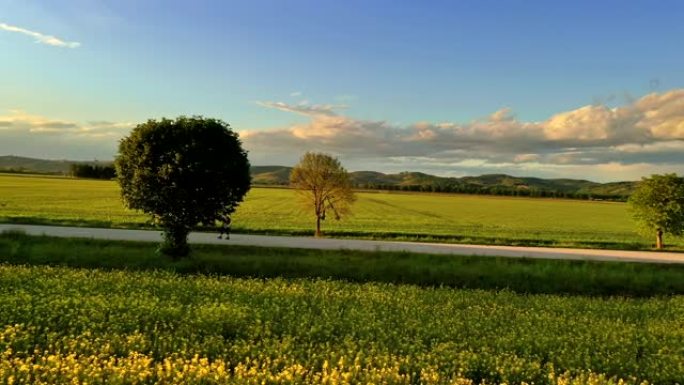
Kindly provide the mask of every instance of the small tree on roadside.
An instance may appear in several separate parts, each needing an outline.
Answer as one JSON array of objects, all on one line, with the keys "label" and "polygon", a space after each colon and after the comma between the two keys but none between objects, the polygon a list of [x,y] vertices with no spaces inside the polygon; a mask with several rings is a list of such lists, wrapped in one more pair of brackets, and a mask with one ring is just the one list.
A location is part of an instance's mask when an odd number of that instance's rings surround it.
[{"label": "small tree on roadside", "polygon": [[337,220],[349,214],[355,198],[348,173],[342,166],[338,159],[324,153],[306,152],[290,173],[290,183],[298,192],[305,208],[313,211],[316,220],[315,237],[321,237],[321,222],[331,215]]},{"label": "small tree on roadside", "polygon": [[186,256],[189,252],[187,237],[191,229],[199,223],[212,224],[222,214],[228,215],[234,211],[250,188],[250,165],[237,134],[231,130],[229,125],[220,120],[198,117],[182,117],[173,119],[150,120],[135,127],[128,137],[121,140],[115,163],[117,177],[125,205],[152,215],[153,219],[164,230],[164,241],[159,249],[162,253],[174,257]]},{"label": "small tree on roadside", "polygon": [[675,174],[666,174],[664,175],[653,175],[649,178],[642,178],[635,191],[629,198],[629,203],[634,217],[639,223],[643,232],[656,235],[656,249],[663,249],[663,234],[680,235],[684,234],[684,178],[679,177]]}]

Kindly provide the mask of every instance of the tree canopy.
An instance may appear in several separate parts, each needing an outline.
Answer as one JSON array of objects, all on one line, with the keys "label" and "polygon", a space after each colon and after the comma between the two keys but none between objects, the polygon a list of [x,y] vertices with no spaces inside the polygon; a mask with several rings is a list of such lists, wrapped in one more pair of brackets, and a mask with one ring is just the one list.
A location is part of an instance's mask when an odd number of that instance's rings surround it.
[{"label": "tree canopy", "polygon": [[664,175],[653,175],[648,178],[643,178],[629,199],[629,203],[634,217],[640,225],[642,231],[656,235],[656,248],[663,249],[663,234],[680,235],[684,234],[684,178],[679,177],[675,174],[666,174]]},{"label": "tree canopy", "polygon": [[209,118],[181,116],[175,119],[150,120],[135,127],[127,138],[121,140],[115,165],[124,203],[127,207],[148,213],[164,230],[165,241],[160,249],[164,253],[176,257],[188,255],[187,236],[190,230],[199,223],[213,224],[219,216],[232,214],[250,188],[251,181],[247,153],[243,148],[237,134],[223,121]]},{"label": "tree canopy", "polygon": [[349,175],[338,159],[324,153],[308,152],[302,156],[299,162],[293,169],[290,175],[290,183],[298,192],[305,208],[312,211],[316,219],[315,235],[318,237],[322,235],[321,230],[321,222],[332,215],[334,219],[338,220],[351,213],[351,206],[355,200]]}]

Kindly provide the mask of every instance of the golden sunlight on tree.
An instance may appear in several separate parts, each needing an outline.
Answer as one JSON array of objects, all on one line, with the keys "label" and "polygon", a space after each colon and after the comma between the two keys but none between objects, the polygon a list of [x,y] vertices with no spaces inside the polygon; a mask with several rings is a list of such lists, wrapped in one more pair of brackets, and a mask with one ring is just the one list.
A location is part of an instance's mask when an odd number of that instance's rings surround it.
[{"label": "golden sunlight on tree", "polygon": [[324,153],[306,152],[290,174],[290,183],[297,191],[306,210],[312,210],[316,218],[316,224],[315,237],[321,237],[321,222],[330,216],[337,220],[350,214],[352,205],[355,199],[350,180],[349,175],[338,159]]},{"label": "golden sunlight on tree", "polygon": [[628,200],[635,220],[639,222],[642,232],[656,235],[656,247],[659,251],[664,248],[663,235],[668,234],[678,236],[684,234],[684,178],[679,177],[675,174],[666,174],[662,175],[653,175],[648,178],[644,177]]}]

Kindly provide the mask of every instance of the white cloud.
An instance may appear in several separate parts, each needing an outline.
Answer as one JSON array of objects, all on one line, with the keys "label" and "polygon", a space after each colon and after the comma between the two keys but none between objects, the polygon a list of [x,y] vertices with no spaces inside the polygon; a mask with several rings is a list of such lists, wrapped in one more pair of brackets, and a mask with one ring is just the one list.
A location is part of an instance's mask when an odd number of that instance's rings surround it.
[{"label": "white cloud", "polygon": [[[418,122],[407,125],[396,125],[383,120],[358,119],[344,114],[344,105],[288,103],[268,101],[258,105],[306,117],[303,122],[268,130],[248,130],[239,132],[253,164],[294,164],[303,152],[311,150],[327,152],[339,156],[349,169],[388,171],[414,170],[446,175],[469,175],[487,173],[503,173],[549,177],[570,177],[599,180],[627,180],[657,172],[684,172],[684,89],[648,95],[622,106],[611,108],[599,105],[587,106],[557,113],[542,121],[526,121],[518,119],[510,109],[503,109],[471,122]],[[43,157],[86,159],[111,159],[115,153],[118,140],[129,132],[135,124],[103,121],[79,122],[49,118],[16,111],[0,116],[0,154],[19,154]]]},{"label": "white cloud", "polygon": [[27,114],[19,110],[12,110],[9,115],[0,116],[0,130],[9,131],[22,131],[34,134],[57,134],[77,131],[78,127],[76,123],[65,121],[49,119],[44,117]]},{"label": "white cloud", "polygon": [[297,104],[295,105],[282,102],[263,101],[257,102],[258,105],[269,108],[276,109],[287,112],[291,112],[306,116],[334,116],[338,114],[334,110],[347,108],[343,105],[324,104],[322,105],[310,105],[307,99]]},{"label": "white cloud", "polygon": [[684,89],[660,94],[655,93],[647,95],[635,103],[633,109],[639,111],[641,119],[637,124],[638,127],[647,131],[654,137],[664,139],[684,139]]},{"label": "white cloud", "polygon": [[523,163],[536,162],[540,160],[540,155],[538,154],[518,154],[514,156],[513,161],[517,163]]},{"label": "white cloud", "polygon": [[22,111],[15,110],[5,115],[0,115],[0,155],[12,154],[30,156],[42,158],[99,159],[111,159],[116,151],[118,140],[127,134],[135,125],[130,123],[98,121],[82,123],[71,121],[47,118],[42,116],[28,114]]},{"label": "white cloud", "polygon": [[46,35],[38,32],[15,26],[6,24],[4,23],[0,23],[0,30],[1,30],[23,34],[34,38],[37,43],[44,44],[52,46],[68,48],[76,48],[80,47],[81,43],[75,42],[66,41],[51,35]]},{"label": "white cloud", "polygon": [[672,140],[646,144],[626,144],[613,147],[617,151],[628,153],[664,153],[673,151],[682,153],[682,159],[684,159],[684,140]]},{"label": "white cloud", "polygon": [[604,106],[586,106],[575,110],[557,114],[552,117],[544,123],[543,128],[546,138],[553,140],[604,140],[608,138],[612,129],[611,125],[615,120],[615,112]]}]

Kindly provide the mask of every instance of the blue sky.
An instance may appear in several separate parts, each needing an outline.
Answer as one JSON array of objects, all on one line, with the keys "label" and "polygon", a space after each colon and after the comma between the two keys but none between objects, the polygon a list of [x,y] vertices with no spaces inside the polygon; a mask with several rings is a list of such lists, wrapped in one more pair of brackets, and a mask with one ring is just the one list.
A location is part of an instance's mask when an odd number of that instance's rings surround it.
[{"label": "blue sky", "polygon": [[[601,180],[630,179],[660,171],[684,172],[684,159],[676,159],[684,136],[684,113],[671,112],[684,105],[684,50],[680,49],[684,30],[684,3],[673,1],[594,2],[502,1],[196,1],[0,0],[0,122],[11,128],[0,132],[0,153],[73,159],[112,158],[117,139],[136,123],[155,117],[199,114],[222,118],[242,133],[254,164],[292,164],[305,150],[324,150],[339,156],[350,169],[417,170],[452,175],[504,172],[521,175],[588,177]],[[527,141],[539,147],[518,145],[522,127],[541,124],[532,134],[545,135],[545,140]],[[517,125],[480,127],[502,108]],[[555,121],[565,126],[550,128],[552,117],[579,110],[569,119]],[[351,142],[359,140],[374,144],[351,149]],[[640,113],[627,119],[618,114],[637,109]],[[53,127],[55,121],[68,129],[63,133]],[[661,96],[658,100],[642,100],[649,95]],[[636,136],[633,125],[645,131]],[[655,113],[659,120],[645,119]],[[489,145],[476,145],[487,138]],[[591,131],[603,127],[604,134]]]}]

